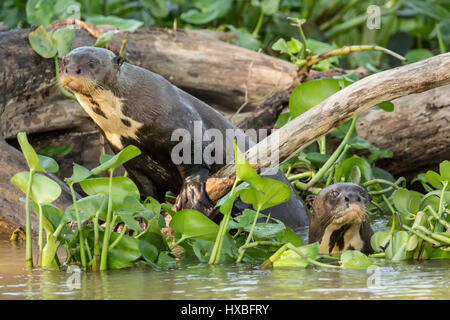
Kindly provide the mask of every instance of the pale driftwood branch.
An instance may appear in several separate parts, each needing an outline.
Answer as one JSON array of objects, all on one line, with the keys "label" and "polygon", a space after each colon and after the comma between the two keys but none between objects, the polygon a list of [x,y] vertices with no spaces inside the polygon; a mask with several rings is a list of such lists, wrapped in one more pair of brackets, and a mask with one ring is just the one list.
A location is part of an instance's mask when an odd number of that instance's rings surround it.
[{"label": "pale driftwood branch", "polygon": [[[299,151],[299,150],[353,117],[360,114],[369,108],[378,104],[411,94],[421,92],[445,85],[450,84],[450,52],[423,61],[371,75],[345,88],[287,124],[279,130],[279,142],[275,144],[268,143],[264,146],[264,140],[246,152],[246,157],[256,170],[269,167],[271,163],[282,162]],[[206,182],[206,191],[211,200],[216,201],[228,191],[234,179],[235,173],[234,165],[228,164],[220,170]],[[267,144],[273,150],[279,149],[279,154],[273,153],[263,158],[258,158],[258,154],[264,154]]]}]

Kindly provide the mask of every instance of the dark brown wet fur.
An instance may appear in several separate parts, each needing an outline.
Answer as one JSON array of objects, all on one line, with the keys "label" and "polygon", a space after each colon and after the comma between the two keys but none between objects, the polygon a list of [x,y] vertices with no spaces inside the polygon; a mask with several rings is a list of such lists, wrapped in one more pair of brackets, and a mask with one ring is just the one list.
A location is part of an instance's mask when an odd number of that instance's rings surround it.
[{"label": "dark brown wet fur", "polygon": [[[247,150],[253,143],[243,132],[234,126],[218,112],[205,103],[176,87],[159,75],[147,70],[125,62],[109,50],[91,47],[82,47],[73,50],[63,58],[61,69],[62,84],[81,97],[90,104],[92,115],[100,115],[101,119],[107,118],[109,105],[102,104],[102,95],[106,91],[120,99],[123,116],[118,123],[126,129],[133,128],[131,122],[137,122],[143,125],[134,132],[135,138],[125,137],[122,132],[114,132],[120,135],[120,144],[124,147],[131,144],[141,149],[142,155],[128,162],[125,166],[130,176],[137,184],[142,194],[151,195],[162,201],[167,190],[180,194],[176,205],[177,209],[188,208],[198,209],[212,218],[214,214],[209,200],[204,190],[204,183],[209,176],[221,168],[224,164],[176,164],[172,162],[171,151],[180,141],[170,141],[173,131],[180,128],[188,131],[194,137],[194,120],[202,123],[203,132],[208,129],[218,129],[228,141],[223,141],[223,145],[228,147],[223,153],[224,159],[227,152],[233,159],[233,138],[225,135],[226,129],[234,129],[237,137],[245,141],[245,146],[240,148]],[[292,199],[271,209],[272,216],[281,220],[295,230],[300,227],[308,225],[309,219],[306,209],[291,187]],[[288,183],[283,174],[279,172],[271,177]],[[116,153],[121,150],[116,146],[108,140]],[[202,151],[211,142],[203,142]],[[195,149],[192,142],[192,154]]]}]

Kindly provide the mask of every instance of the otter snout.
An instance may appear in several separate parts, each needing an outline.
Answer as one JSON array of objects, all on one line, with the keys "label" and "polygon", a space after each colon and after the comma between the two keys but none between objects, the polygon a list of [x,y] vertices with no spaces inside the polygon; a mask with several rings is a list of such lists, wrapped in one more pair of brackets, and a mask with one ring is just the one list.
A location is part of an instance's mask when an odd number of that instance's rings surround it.
[{"label": "otter snout", "polygon": [[81,66],[68,56],[64,56],[62,59],[61,68],[62,73],[66,74],[67,75],[80,75],[82,70]]}]

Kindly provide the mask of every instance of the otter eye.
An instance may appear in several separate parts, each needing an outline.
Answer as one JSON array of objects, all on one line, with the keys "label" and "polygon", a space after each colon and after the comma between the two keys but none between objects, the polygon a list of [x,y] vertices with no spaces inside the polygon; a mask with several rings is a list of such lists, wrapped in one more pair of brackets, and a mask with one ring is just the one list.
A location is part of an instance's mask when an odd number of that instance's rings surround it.
[{"label": "otter eye", "polygon": [[94,68],[96,63],[94,60],[90,60],[88,63],[88,65],[90,68]]},{"label": "otter eye", "polygon": [[336,191],[333,191],[332,190],[331,195],[333,198],[337,198],[340,194],[340,193]]}]

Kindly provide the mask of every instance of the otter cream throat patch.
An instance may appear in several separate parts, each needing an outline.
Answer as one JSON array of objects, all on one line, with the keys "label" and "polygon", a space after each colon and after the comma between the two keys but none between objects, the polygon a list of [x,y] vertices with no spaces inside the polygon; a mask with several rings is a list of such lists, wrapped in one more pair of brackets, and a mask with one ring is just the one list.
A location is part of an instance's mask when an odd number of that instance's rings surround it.
[{"label": "otter cream throat patch", "polygon": [[121,137],[131,138],[138,141],[137,132],[144,124],[124,115],[122,111],[123,100],[115,96],[111,91],[103,90],[97,91],[90,97],[77,93],[75,95],[78,101],[83,108],[96,123],[104,132],[107,139],[112,145],[119,149],[123,149]]}]

